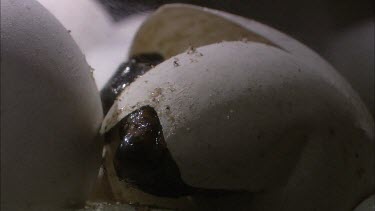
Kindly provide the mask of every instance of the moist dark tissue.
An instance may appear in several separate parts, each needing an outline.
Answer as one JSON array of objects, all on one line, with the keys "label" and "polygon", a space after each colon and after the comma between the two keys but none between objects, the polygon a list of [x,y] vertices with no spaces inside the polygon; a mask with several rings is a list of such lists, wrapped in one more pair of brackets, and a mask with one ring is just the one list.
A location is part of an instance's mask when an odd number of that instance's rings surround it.
[{"label": "moist dark tissue", "polygon": [[143,191],[154,195],[168,197],[178,197],[184,195],[188,195],[194,192],[194,188],[185,184],[181,178],[180,172],[176,163],[173,159],[167,147],[163,134],[162,127],[156,112],[151,106],[145,106],[136,110],[128,115],[119,122],[119,133],[120,143],[118,147],[113,161],[118,178],[130,184],[135,186]]},{"label": "moist dark tissue", "polygon": [[101,91],[101,97],[103,109],[104,114],[106,114],[115,101],[117,96],[131,83],[138,77],[144,74],[154,66],[164,61],[164,57],[157,53],[146,53],[140,54],[132,57],[126,62],[122,63],[114,74]]}]

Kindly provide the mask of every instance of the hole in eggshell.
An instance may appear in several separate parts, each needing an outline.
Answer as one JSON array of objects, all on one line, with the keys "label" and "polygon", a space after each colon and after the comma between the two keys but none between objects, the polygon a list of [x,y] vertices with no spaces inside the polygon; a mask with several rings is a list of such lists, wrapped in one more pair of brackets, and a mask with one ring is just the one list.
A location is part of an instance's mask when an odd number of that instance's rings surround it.
[{"label": "hole in eggshell", "polygon": [[119,122],[119,129],[120,143],[117,149],[114,159],[114,165],[118,178],[137,187],[143,191],[157,196],[176,197],[193,193],[194,188],[187,185],[182,181],[179,169],[176,163],[173,159],[167,147],[163,134],[162,127],[156,112],[151,106],[145,106],[134,111],[128,115]]},{"label": "hole in eggshell", "polygon": [[100,92],[104,114],[106,114],[116,99],[127,86],[134,81],[137,77],[141,76],[153,67],[160,63],[164,61],[164,59],[160,54],[156,53],[145,53],[143,54],[135,55],[127,61],[123,63],[119,66],[117,70],[104,87]]},{"label": "hole in eggshell", "polygon": [[144,106],[129,114],[118,123],[120,143],[117,148],[113,161],[114,167],[118,178],[122,181],[134,186],[147,193],[163,197],[177,197],[189,195],[209,197],[221,196],[236,193],[234,194],[245,192],[240,190],[233,191],[227,190],[205,189],[193,187],[188,185],[182,180],[179,168],[168,149],[164,137],[162,127],[160,123],[159,118],[155,110],[150,106]]}]

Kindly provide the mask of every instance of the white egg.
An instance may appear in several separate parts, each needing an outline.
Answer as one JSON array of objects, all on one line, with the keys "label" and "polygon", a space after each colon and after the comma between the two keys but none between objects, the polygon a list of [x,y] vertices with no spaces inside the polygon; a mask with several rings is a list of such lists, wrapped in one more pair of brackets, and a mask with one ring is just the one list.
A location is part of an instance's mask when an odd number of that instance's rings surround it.
[{"label": "white egg", "polygon": [[[374,159],[374,122],[362,101],[345,80],[326,62],[308,48],[280,32],[256,22],[222,12],[191,6],[178,4],[161,7],[143,24],[134,40],[131,55],[158,51],[168,59],[140,77],[123,91],[103,121],[102,133],[108,131],[123,118],[138,108],[148,105],[155,109],[162,125],[166,143],[180,170],[182,179],[191,186],[210,189],[243,190],[253,193],[250,198],[225,200],[214,200],[213,204],[220,207],[257,210],[350,210],[374,189]],[[109,172],[110,182],[119,199],[131,201],[135,200],[144,204],[161,204],[172,207],[176,205],[155,197],[153,202],[148,194],[135,197],[117,180],[112,161],[119,139],[107,145],[106,168]],[[245,41],[234,41],[245,37]],[[216,43],[222,40],[230,41]]]},{"label": "white egg", "polygon": [[[93,74],[98,88],[100,91],[111,76],[118,67],[127,57],[127,53],[132,39],[139,26],[145,20],[146,14],[133,15],[121,21],[113,21],[110,15],[98,1],[88,0],[65,0],[63,1],[37,0],[46,8],[62,23],[65,28],[69,30],[71,35],[85,55],[88,63],[95,70]],[[95,24],[92,23],[95,19]]]},{"label": "white egg", "polygon": [[100,160],[100,147],[101,143],[98,132],[103,115],[99,95],[89,67],[84,56],[68,32],[48,11],[35,1],[1,0],[1,136],[1,210],[55,210],[82,205],[85,201],[95,180]]}]

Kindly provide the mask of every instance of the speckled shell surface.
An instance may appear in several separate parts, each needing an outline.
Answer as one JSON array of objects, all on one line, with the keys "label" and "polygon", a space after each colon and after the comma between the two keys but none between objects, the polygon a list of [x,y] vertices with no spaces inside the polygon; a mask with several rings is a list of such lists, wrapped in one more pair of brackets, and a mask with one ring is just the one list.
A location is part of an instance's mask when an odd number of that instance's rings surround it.
[{"label": "speckled shell surface", "polygon": [[[105,118],[101,128],[102,134],[110,129],[127,114],[144,105],[150,105],[154,107],[160,118],[167,144],[181,171],[182,177],[188,184],[198,187],[234,190],[245,190],[255,194],[234,206],[254,210],[350,210],[374,189],[374,122],[366,107],[347,82],[325,61],[318,55],[299,42],[271,28],[254,21],[217,11],[179,4],[164,6],[157,11],[141,27],[134,41],[131,54],[157,51],[170,58],[139,78],[123,91]],[[174,26],[170,32],[189,33],[189,29],[184,29],[193,22],[182,17],[194,18],[199,12],[201,17],[209,19],[214,14],[215,24],[218,16],[235,24],[234,28],[240,26],[257,38],[248,37],[242,41],[223,33],[218,37],[193,44],[199,37],[186,41],[183,35],[169,43],[162,33],[150,33],[155,27],[162,31]],[[167,18],[170,11],[182,14],[180,18]],[[225,207],[226,199],[215,203]],[[209,30],[221,30],[219,25]],[[229,41],[217,43],[217,38]],[[151,23],[164,23],[154,27]],[[204,30],[195,25],[197,31]],[[190,44],[197,48],[192,50]],[[337,200],[343,203],[332,203]]]},{"label": "speckled shell surface", "polygon": [[[352,206],[367,192],[373,188],[373,149],[368,147],[373,145],[373,124],[371,118],[361,102],[356,100],[356,96],[348,96],[343,90],[331,83],[332,79],[321,73],[322,69],[310,67],[284,51],[264,44],[237,42],[224,42],[195,49],[195,54],[182,53],[159,65],[136,81],[124,91],[111,112],[120,112],[120,117],[144,105],[150,105],[155,108],[161,121],[168,146],[181,171],[182,177],[188,184],[198,187],[248,191],[255,192],[269,190],[287,185],[289,194],[304,202],[288,201],[293,208],[307,208],[313,204],[303,200],[308,198],[322,208],[332,208],[319,199],[322,193],[318,189],[322,186],[338,194],[328,194],[326,199],[337,198],[348,202],[339,206],[344,208]],[[340,180],[331,180],[339,171],[343,173]],[[357,188],[361,189],[358,194],[351,195]],[[364,174],[356,174],[361,169],[366,169]],[[344,160],[340,160],[341,156],[349,156]],[[301,179],[308,182],[301,183]],[[310,176],[306,177],[306,171]]]},{"label": "speckled shell surface", "polygon": [[86,199],[95,179],[100,159],[100,148],[101,142],[98,135],[98,130],[103,117],[99,95],[88,66],[82,53],[65,28],[45,9],[38,2],[30,1],[1,0],[1,7],[1,210],[55,210],[82,205]]}]

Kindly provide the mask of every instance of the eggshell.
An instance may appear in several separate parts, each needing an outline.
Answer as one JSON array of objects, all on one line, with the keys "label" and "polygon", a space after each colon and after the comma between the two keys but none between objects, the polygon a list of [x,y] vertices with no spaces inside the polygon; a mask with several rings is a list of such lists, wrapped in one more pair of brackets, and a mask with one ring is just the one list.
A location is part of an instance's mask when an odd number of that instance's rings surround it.
[{"label": "eggshell", "polygon": [[373,211],[375,208],[375,196],[374,194],[370,196],[361,202],[353,211]]},{"label": "eggshell", "polygon": [[375,117],[375,105],[374,100],[375,96],[374,92],[375,82],[375,65],[374,61],[375,55],[374,47],[375,43],[374,35],[375,31],[374,20],[370,19],[350,26],[333,34],[326,44],[324,53],[328,61],[330,61],[337,69],[350,83],[354,90],[356,90],[362,99],[366,104],[373,117]]},{"label": "eggshell", "polygon": [[[144,105],[151,105],[156,109],[164,129],[164,134],[171,152],[180,152],[175,157],[180,167],[184,165],[190,165],[200,169],[192,172],[182,172],[183,176],[189,177],[191,184],[196,186],[258,190],[264,187],[265,183],[269,183],[268,179],[257,174],[263,175],[273,169],[273,176],[278,175],[274,171],[283,172],[277,166],[287,167],[279,162],[283,159],[278,159],[274,153],[269,153],[269,161],[256,153],[270,147],[262,146],[266,142],[273,146],[280,138],[281,134],[300,125],[307,124],[306,128],[313,127],[329,115],[333,122],[338,118],[351,119],[371,134],[370,122],[367,118],[359,119],[354,115],[363,113],[367,110],[361,110],[363,105],[349,99],[319,74],[319,70],[310,69],[282,50],[261,44],[237,42],[219,43],[197,49],[203,56],[190,55],[186,53],[177,56],[159,65],[136,81],[121,94],[120,99],[112,109],[112,114],[119,109],[120,114],[117,118],[104,120],[116,120],[108,123],[114,123],[128,113]],[[231,172],[238,171],[238,175],[243,175],[243,180],[220,179],[222,170],[218,165],[210,165],[224,157],[228,160],[230,155],[234,160],[229,161],[220,161],[225,165],[233,165]],[[347,118],[330,114],[333,105],[341,113],[340,109],[348,113]],[[277,160],[278,164],[269,169],[264,169],[254,163],[269,163]],[[204,172],[211,178],[204,181],[197,175]],[[302,146],[292,141],[291,146],[284,146],[292,151],[293,145],[300,146],[295,150],[300,150]],[[312,131],[306,131],[302,125],[298,132],[306,135]],[[251,175],[243,174],[244,169],[237,166],[245,166]],[[279,174],[273,181],[277,183],[277,178],[283,179]],[[246,188],[245,181],[253,184]],[[196,164],[203,161],[208,164]],[[285,139],[290,139],[289,133]],[[236,155],[230,154],[236,150]],[[177,60],[178,66],[173,63]],[[244,150],[242,154],[238,149]],[[292,125],[287,125],[289,120]],[[249,159],[243,158],[250,155]],[[231,184],[225,185],[226,181]]]},{"label": "eggshell", "polygon": [[[144,105],[152,105],[159,115],[168,147],[181,170],[183,180],[192,186],[217,189],[244,190],[255,192],[283,190],[298,200],[289,199],[290,206],[296,208],[308,208],[314,206],[327,210],[336,207],[324,200],[340,199],[346,202],[337,207],[347,208],[354,205],[362,196],[373,188],[373,123],[363,104],[331,82],[332,78],[325,78],[320,69],[313,69],[284,51],[263,44],[236,42],[226,42],[203,47],[196,50],[204,56],[180,54],[161,64],[132,83],[122,94],[116,104],[109,113],[114,114],[105,119],[104,125],[110,126],[132,111]],[[254,202],[256,208],[262,204],[284,196],[279,192],[277,196],[261,195],[259,202]],[[331,179],[340,174],[340,180]],[[174,58],[178,58],[176,67]],[[321,201],[322,194],[326,197]],[[281,204],[275,203],[275,208]]]},{"label": "eggshell", "polygon": [[[152,105],[159,115],[168,147],[181,170],[182,179],[189,184],[196,187],[233,190],[245,190],[253,193],[238,204],[231,203],[227,200],[214,200],[213,204],[221,208],[235,208],[250,210],[350,210],[374,189],[374,159],[374,122],[364,104],[350,86],[325,60],[302,44],[271,28],[251,20],[213,10],[179,4],[162,7],[145,22],[135,38],[130,55],[147,52],[160,52],[169,59],[152,69],[125,89],[105,118],[101,130],[103,134],[110,129],[127,114],[144,105]],[[219,39],[232,40],[246,29],[250,32],[243,41],[214,43]],[[222,32],[224,23],[230,25],[229,21],[233,21],[233,34]],[[185,27],[192,27],[199,35],[190,39],[190,29]],[[212,17],[214,26],[201,24],[205,18],[209,21]],[[206,28],[208,35],[214,34],[219,36],[212,39],[203,36]],[[204,46],[186,51],[191,45],[195,47]]]},{"label": "eggshell", "polygon": [[151,14],[145,22],[140,27],[132,43],[130,51],[130,55],[134,55],[146,52],[156,52],[161,53],[166,59],[185,51],[189,46],[196,47],[223,41],[224,40],[238,40],[245,39],[249,41],[253,41],[272,44],[270,41],[257,33],[231,21],[209,12],[204,12],[198,7],[182,4],[171,4],[159,8],[155,13]]},{"label": "eggshell", "polygon": [[[256,21],[222,11],[186,4],[175,3],[177,4],[166,4],[161,7],[148,17],[148,18],[140,27],[134,39],[130,49],[130,56],[140,53],[149,52],[158,52],[163,53],[166,58],[184,52],[191,46],[197,47],[223,41],[236,41],[241,40],[266,43],[276,46],[287,51],[297,57],[303,59],[306,63],[316,65],[322,65],[326,68],[333,69],[326,61],[313,51],[301,43],[289,36],[271,27]],[[167,54],[168,50],[172,52]],[[209,37],[204,36],[209,35]]]},{"label": "eggshell", "polygon": [[44,8],[38,2],[32,1],[1,0],[1,7],[1,181],[1,210],[56,210],[69,207],[81,206],[87,197],[95,179],[100,162],[100,149],[101,141],[98,131],[103,115],[99,95],[87,63],[84,56],[65,28]]}]

